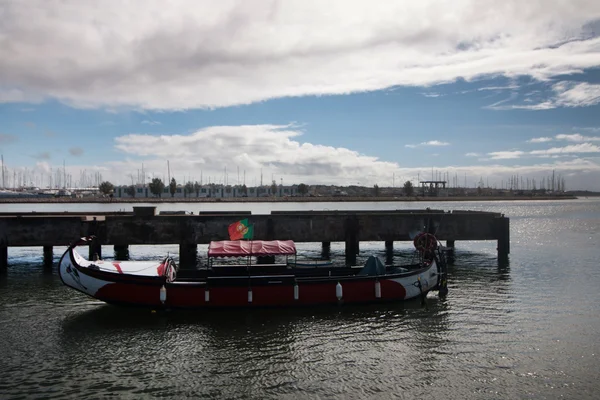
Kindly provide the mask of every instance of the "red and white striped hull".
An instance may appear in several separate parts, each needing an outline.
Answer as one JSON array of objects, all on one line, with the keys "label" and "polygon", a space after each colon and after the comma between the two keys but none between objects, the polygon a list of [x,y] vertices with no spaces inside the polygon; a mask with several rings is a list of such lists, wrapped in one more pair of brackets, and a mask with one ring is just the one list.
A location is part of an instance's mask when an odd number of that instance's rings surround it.
[{"label": "red and white striped hull", "polygon": [[[196,281],[172,281],[166,272],[154,274],[139,275],[115,271],[100,270],[83,264],[88,263],[94,265],[81,257],[70,247],[60,260],[59,267],[59,275],[66,285],[104,302],[114,304],[164,308],[262,307],[286,307],[345,304],[408,300],[424,295],[438,285],[439,271],[435,260],[422,268],[408,272],[380,276],[296,277],[292,275],[238,276],[209,277]],[[128,269],[135,269],[136,262],[128,262]]]}]

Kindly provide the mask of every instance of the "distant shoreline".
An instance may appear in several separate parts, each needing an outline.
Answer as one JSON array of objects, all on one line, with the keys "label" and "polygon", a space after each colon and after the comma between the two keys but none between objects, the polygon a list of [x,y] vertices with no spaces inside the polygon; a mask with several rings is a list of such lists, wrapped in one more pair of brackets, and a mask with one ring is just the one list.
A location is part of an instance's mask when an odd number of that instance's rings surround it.
[{"label": "distant shoreline", "polygon": [[60,197],[50,198],[16,198],[10,197],[4,198],[0,198],[0,203],[98,203],[102,204],[113,203],[230,203],[255,203],[288,202],[292,203],[301,202],[451,202],[474,201],[506,201],[567,200],[574,200],[579,196],[567,195],[562,196],[472,196],[450,197],[331,197],[284,197],[236,198],[173,198],[169,197],[161,198],[81,198]]}]

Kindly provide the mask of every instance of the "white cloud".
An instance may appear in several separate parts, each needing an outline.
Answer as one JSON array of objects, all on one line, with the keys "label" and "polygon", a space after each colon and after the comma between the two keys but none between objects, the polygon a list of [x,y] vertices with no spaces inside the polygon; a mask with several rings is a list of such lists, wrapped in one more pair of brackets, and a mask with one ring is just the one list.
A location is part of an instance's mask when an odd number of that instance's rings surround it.
[{"label": "white cloud", "polygon": [[421,145],[428,146],[447,146],[451,144],[447,142],[437,141],[439,140],[432,140],[434,141],[430,141],[422,143],[421,144]]},{"label": "white cloud", "polygon": [[470,153],[466,153],[465,156],[470,157],[478,157],[482,156],[478,153],[474,152],[468,152]]},{"label": "white cloud", "polygon": [[422,147],[427,146],[447,146],[451,144],[449,143],[436,140],[431,140],[433,141],[422,142],[418,144],[409,144],[405,145],[405,147],[410,148]]},{"label": "white cloud", "polygon": [[[166,160],[170,161],[171,174],[176,176],[179,181],[185,176],[200,180],[201,173],[205,183],[210,179],[214,182],[225,182],[224,171],[228,167],[229,183],[236,184],[238,168],[249,177],[247,183],[251,182],[250,177],[255,179],[263,173],[265,183],[269,183],[273,175],[278,182],[281,177],[289,183],[311,182],[329,184],[349,184],[359,182],[376,182],[389,171],[399,168],[398,164],[379,160],[375,157],[367,156],[345,148],[337,148],[296,141],[303,134],[294,126],[262,125],[250,125],[246,126],[217,126],[205,128],[188,135],[165,135],[155,136],[144,134],[132,134],[116,138],[116,148],[137,159],[142,157],[147,170],[164,171],[166,167]],[[114,169],[131,170],[139,167],[140,162],[131,160],[111,163]]]},{"label": "white cloud", "polygon": [[513,159],[515,159],[519,158],[526,153],[522,151],[514,150],[516,151],[504,151],[492,152],[488,153],[488,154],[492,160]]},{"label": "white cloud", "polygon": [[591,84],[584,82],[580,83],[568,82],[558,82],[553,88],[557,95],[554,101],[557,106],[568,107],[573,107],[592,106],[600,103],[600,85],[596,84]]},{"label": "white cloud", "polygon": [[489,160],[504,160],[521,158],[528,155],[540,157],[540,156],[569,155],[584,153],[600,153],[600,146],[589,143],[580,143],[580,144],[549,148],[550,149],[536,150],[526,152],[518,150],[505,151],[501,151],[486,153],[490,156]]},{"label": "white cloud", "polygon": [[[486,107],[485,108],[497,110],[511,110],[515,109],[534,110],[547,110],[562,107],[580,107],[593,106],[600,103],[600,85],[583,82],[562,81],[552,85],[552,95],[545,101],[535,104],[516,104],[500,105],[517,97],[516,95],[509,99],[503,100]],[[524,102],[531,102],[531,99],[525,99]]]},{"label": "white cloud", "polygon": [[[165,109],[208,108],[250,103],[278,97],[337,94],[376,90],[401,85],[426,86],[455,80],[501,75],[512,78],[523,74],[542,81],[563,74],[572,74],[600,65],[600,38],[592,34],[589,23],[600,18],[600,2],[592,0],[559,1],[475,0],[402,2],[381,0],[375,8],[372,1],[227,1],[173,1],[166,8],[163,1],[149,0],[137,2],[103,1],[101,8],[92,0],[28,1],[3,1],[0,38],[11,38],[0,42],[0,102],[38,102],[44,99],[55,99],[79,107]],[[580,83],[566,86],[557,94],[556,103],[537,105],[537,109],[559,105],[570,106],[597,104],[597,85]]]},{"label": "white cloud", "polygon": [[576,133],[578,134],[560,134],[555,136],[556,140],[563,140],[575,142],[600,141],[600,137],[596,137],[584,136],[580,134]]},{"label": "white cloud", "polygon": [[430,92],[424,92],[426,93],[421,93],[424,97],[433,98],[441,97],[442,95],[440,93]]},{"label": "white cloud", "polygon": [[578,133],[573,134],[558,134],[553,137],[555,138],[549,137],[543,137],[533,138],[526,141],[529,143],[542,143],[554,141],[560,141],[581,142],[600,141],[600,137],[592,136],[585,136]]},{"label": "white cloud", "polygon": [[519,86],[515,84],[515,85],[502,86],[498,86],[482,87],[478,88],[477,91],[495,91],[512,90],[517,89],[520,87]]},{"label": "white cloud", "polygon": [[582,144],[570,145],[563,147],[556,147],[548,149],[542,150],[536,150],[529,152],[529,154],[536,155],[543,155],[562,154],[585,153],[600,153],[600,147],[596,145],[589,143],[580,143]]},{"label": "white cloud", "polygon": [[517,96],[513,96],[512,98],[501,101],[485,107],[483,107],[487,109],[498,110],[514,110],[519,109],[536,111],[537,110],[547,110],[551,109],[556,108],[555,102],[549,101],[545,101],[541,103],[529,105],[518,104],[514,104],[500,105],[501,103],[505,103],[510,100],[514,100]]},{"label": "white cloud", "polygon": [[527,141],[527,142],[532,143],[540,143],[549,142],[553,140],[552,138],[548,137],[539,137],[537,138],[533,138]]},{"label": "white cloud", "polygon": [[161,125],[161,122],[153,120],[144,120],[140,122],[142,123],[140,124],[151,125]]}]

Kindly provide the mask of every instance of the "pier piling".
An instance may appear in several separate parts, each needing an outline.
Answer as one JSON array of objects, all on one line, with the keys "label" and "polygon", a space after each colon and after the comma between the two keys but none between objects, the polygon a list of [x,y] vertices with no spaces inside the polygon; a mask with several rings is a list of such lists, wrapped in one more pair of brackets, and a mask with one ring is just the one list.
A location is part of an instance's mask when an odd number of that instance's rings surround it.
[{"label": "pier piling", "polygon": [[321,258],[326,259],[330,259],[331,242],[322,242],[322,245]]},{"label": "pier piling", "polygon": [[51,269],[53,265],[53,246],[43,246],[43,262],[44,268],[49,269]]},{"label": "pier piling", "polygon": [[346,265],[356,265],[357,261],[358,247],[358,241],[346,240],[345,243],[345,259]]},{"label": "pier piling", "polygon": [[359,254],[359,242],[358,238],[359,234],[359,221],[356,215],[352,216],[348,216],[345,221],[344,225],[345,243],[345,251],[346,265],[355,265],[357,258],[357,254]]},{"label": "pier piling", "polygon": [[181,268],[188,269],[192,269],[196,267],[197,261],[197,244],[193,243],[183,243],[185,242],[179,244],[179,264]]},{"label": "pier piling", "polygon": [[446,258],[449,263],[454,263],[455,257],[455,240],[447,240],[446,243]]},{"label": "pier piling", "polygon": [[102,250],[100,242],[95,238],[90,242],[89,247],[89,254],[88,252],[89,258],[87,258],[91,261],[99,259],[102,259]]},{"label": "pier piling", "polygon": [[507,260],[510,252],[510,233],[509,218],[497,218],[495,221],[495,227],[494,225],[496,236],[498,237],[497,242],[497,249],[498,259],[502,261]]},{"label": "pier piling", "polygon": [[114,256],[115,260],[122,261],[130,260],[129,259],[129,246],[127,245],[114,245]]},{"label": "pier piling", "polygon": [[385,241],[385,246],[386,262],[385,260],[386,265],[391,265],[393,264],[394,252],[393,241]]},{"label": "pier piling", "polygon": [[393,241],[385,241],[385,247],[386,253],[393,253]]},{"label": "pier piling", "polygon": [[5,240],[0,240],[0,270],[6,270],[8,265],[8,247]]}]

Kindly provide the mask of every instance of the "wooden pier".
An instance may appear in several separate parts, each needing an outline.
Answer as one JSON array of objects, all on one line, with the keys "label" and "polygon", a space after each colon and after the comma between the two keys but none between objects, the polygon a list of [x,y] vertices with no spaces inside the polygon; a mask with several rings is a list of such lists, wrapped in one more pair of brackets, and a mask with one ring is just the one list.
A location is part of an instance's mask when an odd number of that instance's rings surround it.
[{"label": "wooden pier", "polygon": [[78,237],[93,235],[97,238],[90,246],[89,256],[101,255],[101,245],[113,245],[116,257],[126,259],[129,245],[148,245],[179,244],[180,254],[179,262],[182,267],[195,267],[198,244],[207,244],[211,241],[228,239],[227,225],[247,217],[254,226],[254,238],[263,240],[286,239],[302,242],[322,242],[324,254],[332,242],[345,242],[346,264],[355,264],[361,241],[382,241],[388,251],[393,250],[393,241],[410,241],[415,232],[428,231],[435,234],[439,240],[446,241],[447,246],[453,248],[456,241],[467,240],[497,240],[498,259],[506,259],[510,251],[509,218],[499,213],[469,211],[418,210],[370,211],[284,211],[261,215],[251,215],[247,212],[212,212],[208,213],[156,215],[156,207],[134,207],[134,212],[84,215],[64,213],[44,214],[38,213],[0,214],[0,269],[8,267],[7,247],[38,246],[43,248],[44,265],[52,267],[53,246],[66,246]]}]

